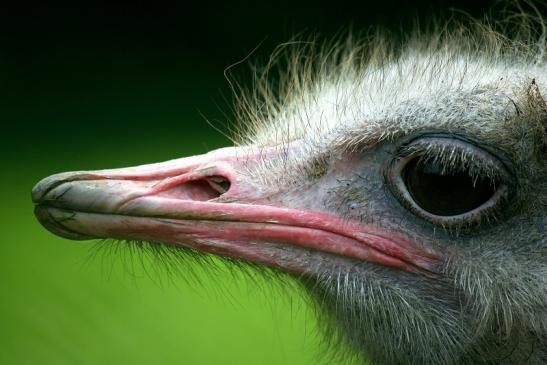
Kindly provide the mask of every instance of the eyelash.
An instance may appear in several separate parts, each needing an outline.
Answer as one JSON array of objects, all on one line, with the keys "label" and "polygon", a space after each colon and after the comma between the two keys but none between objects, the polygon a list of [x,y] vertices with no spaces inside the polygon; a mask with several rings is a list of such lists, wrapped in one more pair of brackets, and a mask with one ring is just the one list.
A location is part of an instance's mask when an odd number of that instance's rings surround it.
[{"label": "eyelash", "polygon": [[[480,178],[486,177],[493,182],[500,181],[503,177],[503,166],[495,162],[491,156],[479,148],[473,148],[463,142],[456,139],[450,140],[447,138],[436,138],[435,141],[419,142],[403,147],[399,153],[397,158],[406,158],[415,156],[420,159],[419,163],[435,163],[443,167],[443,172],[451,173],[464,172],[469,174],[475,181]],[[437,140],[447,140],[440,143]]]}]

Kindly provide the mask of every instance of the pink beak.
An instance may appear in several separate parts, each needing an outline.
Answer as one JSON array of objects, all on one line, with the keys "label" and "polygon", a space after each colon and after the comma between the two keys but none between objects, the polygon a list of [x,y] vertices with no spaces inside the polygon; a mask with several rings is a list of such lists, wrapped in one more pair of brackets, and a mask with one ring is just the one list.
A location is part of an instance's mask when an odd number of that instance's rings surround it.
[{"label": "pink beak", "polygon": [[357,260],[363,260],[410,271],[438,271],[440,257],[400,235],[357,222],[347,221],[327,212],[312,210],[295,209],[274,203],[244,176],[245,171],[264,160],[284,152],[276,148],[257,150],[251,147],[232,147],[212,151],[206,154],[136,167],[84,172],[71,172],[52,175],[42,180],[33,188],[32,199],[36,205],[35,213],[41,223],[53,233],[71,239],[107,238],[150,241],[182,246],[220,255],[264,264],[300,274],[307,274],[307,260],[293,260],[287,249],[291,247],[300,249],[304,252],[321,252]]}]

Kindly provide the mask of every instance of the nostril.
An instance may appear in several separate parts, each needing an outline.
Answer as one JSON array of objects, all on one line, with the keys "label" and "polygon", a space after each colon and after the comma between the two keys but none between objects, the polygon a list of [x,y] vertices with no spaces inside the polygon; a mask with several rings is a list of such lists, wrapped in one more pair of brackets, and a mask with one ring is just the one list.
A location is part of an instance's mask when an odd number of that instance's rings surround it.
[{"label": "nostril", "polygon": [[163,191],[158,194],[159,196],[184,200],[202,201],[206,201],[218,198],[229,190],[231,185],[230,181],[226,178],[222,176],[208,176],[204,178],[188,181],[179,185],[175,186],[170,189]]},{"label": "nostril", "polygon": [[230,181],[224,177],[222,176],[211,176],[206,179],[210,186],[217,191],[221,195],[225,193],[230,189],[231,185]]}]

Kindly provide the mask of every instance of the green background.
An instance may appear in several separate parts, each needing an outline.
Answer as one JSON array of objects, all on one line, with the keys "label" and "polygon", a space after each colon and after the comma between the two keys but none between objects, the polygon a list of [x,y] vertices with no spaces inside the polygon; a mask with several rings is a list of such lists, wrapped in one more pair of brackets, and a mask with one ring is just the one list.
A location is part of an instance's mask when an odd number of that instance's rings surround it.
[{"label": "green background", "polygon": [[[231,121],[230,96],[222,69],[243,58],[261,42],[252,59],[264,60],[277,44],[288,39],[294,32],[319,30],[328,37],[350,23],[358,30],[379,24],[391,28],[404,27],[415,14],[425,18],[432,12],[454,5],[454,1],[418,2],[410,5],[405,2],[389,1],[378,4],[348,5],[312,2],[299,4],[201,4],[197,11],[182,4],[149,8],[135,4],[128,6],[31,6],[2,14],[0,34],[0,112],[1,137],[0,222],[2,231],[0,249],[0,364],[314,364],[321,359],[315,319],[300,295],[273,289],[267,282],[245,280],[225,270],[213,275],[198,272],[199,282],[186,282],[184,268],[180,277],[153,270],[157,262],[150,262],[144,271],[137,258],[122,252],[96,252],[91,242],[74,242],[52,235],[34,220],[30,189],[41,178],[60,171],[108,168],[155,162],[208,151],[229,144],[229,140],[207,124],[201,114],[209,118],[217,128],[226,131]],[[480,13],[479,9],[460,1],[459,6]]]}]

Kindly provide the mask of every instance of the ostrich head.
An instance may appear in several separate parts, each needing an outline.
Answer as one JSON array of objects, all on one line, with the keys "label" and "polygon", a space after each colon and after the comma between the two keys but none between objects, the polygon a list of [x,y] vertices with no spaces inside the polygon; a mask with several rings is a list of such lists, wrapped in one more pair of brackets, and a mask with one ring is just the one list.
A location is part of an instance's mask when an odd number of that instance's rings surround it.
[{"label": "ostrich head", "polygon": [[444,31],[435,36],[414,35],[396,47],[378,35],[368,42],[345,41],[319,48],[308,42],[297,47],[278,63],[281,77],[275,87],[270,85],[267,70],[251,91],[238,99],[237,113],[244,130],[236,146],[212,151],[207,154],[129,168],[55,174],[37,183],[32,192],[36,216],[53,233],[72,239],[108,238],[149,241],[183,250],[196,250],[266,266],[285,272],[301,282],[318,304],[329,328],[335,328],[350,349],[377,364],[513,364],[518,362],[543,363],[547,361],[547,123],[547,67],[545,55],[545,32],[533,42],[520,36],[511,40],[482,25],[469,30]]}]

